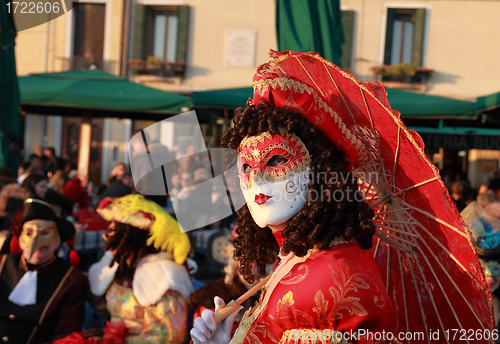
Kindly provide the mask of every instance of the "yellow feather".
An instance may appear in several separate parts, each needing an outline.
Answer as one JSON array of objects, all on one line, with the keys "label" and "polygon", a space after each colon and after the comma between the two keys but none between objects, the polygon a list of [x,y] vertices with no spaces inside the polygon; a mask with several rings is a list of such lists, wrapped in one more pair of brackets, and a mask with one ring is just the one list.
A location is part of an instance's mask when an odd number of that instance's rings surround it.
[{"label": "yellow feather", "polygon": [[190,250],[190,241],[188,235],[182,231],[178,222],[160,207],[157,203],[145,199],[143,195],[128,195],[115,200],[107,207],[112,211],[114,220],[143,229],[147,229],[142,227],[147,224],[149,228],[148,221],[143,221],[144,217],[141,216],[141,212],[152,214],[153,220],[152,224],[149,229],[150,235],[147,241],[147,245],[153,245],[156,249],[173,253],[175,262],[181,265],[185,261]]}]

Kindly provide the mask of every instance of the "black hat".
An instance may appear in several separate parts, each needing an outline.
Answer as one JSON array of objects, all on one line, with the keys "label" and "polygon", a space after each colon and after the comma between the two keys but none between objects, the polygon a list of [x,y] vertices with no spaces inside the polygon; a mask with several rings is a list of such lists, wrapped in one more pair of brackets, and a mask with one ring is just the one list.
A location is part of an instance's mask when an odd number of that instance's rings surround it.
[{"label": "black hat", "polygon": [[29,221],[38,219],[43,220],[47,220],[55,222],[59,233],[61,238],[61,242],[64,242],[72,238],[75,234],[75,229],[72,223],[63,218],[58,217],[55,213],[51,205],[46,202],[37,199],[29,198],[24,203],[21,216],[21,225]]}]

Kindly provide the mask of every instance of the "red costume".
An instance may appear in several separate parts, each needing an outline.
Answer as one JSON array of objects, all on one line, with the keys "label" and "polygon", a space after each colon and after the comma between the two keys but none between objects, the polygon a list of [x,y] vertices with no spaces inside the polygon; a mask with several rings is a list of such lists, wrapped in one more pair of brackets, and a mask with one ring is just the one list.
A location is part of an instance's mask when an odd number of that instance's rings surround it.
[{"label": "red costume", "polygon": [[[247,312],[241,322],[233,338],[231,343],[314,343],[314,336],[322,342],[330,343],[329,333],[334,338],[340,338],[340,334],[336,335],[334,331],[343,332],[347,336],[361,329],[369,331],[374,334],[391,331],[393,327],[394,311],[375,262],[369,250],[362,250],[357,243],[344,243],[335,244],[328,251],[310,250],[308,254],[301,258],[302,262],[295,264],[289,273],[280,280],[273,291],[266,305],[260,308],[260,304]],[[350,342],[357,342],[352,337]]]}]

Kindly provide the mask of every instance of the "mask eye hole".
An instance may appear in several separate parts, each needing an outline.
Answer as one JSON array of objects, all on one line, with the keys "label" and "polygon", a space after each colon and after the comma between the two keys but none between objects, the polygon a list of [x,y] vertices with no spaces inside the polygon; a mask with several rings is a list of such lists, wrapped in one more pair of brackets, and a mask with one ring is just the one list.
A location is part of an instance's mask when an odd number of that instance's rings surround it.
[{"label": "mask eye hole", "polygon": [[248,174],[251,173],[252,169],[252,167],[248,164],[243,164],[243,172],[244,174]]},{"label": "mask eye hole", "polygon": [[30,229],[23,228],[24,235],[28,237],[34,236],[33,235],[33,231]]},{"label": "mask eye hole", "polygon": [[288,159],[280,155],[274,155],[273,157],[269,159],[269,160],[266,164],[266,166],[272,167],[281,166],[287,163],[288,161]]}]

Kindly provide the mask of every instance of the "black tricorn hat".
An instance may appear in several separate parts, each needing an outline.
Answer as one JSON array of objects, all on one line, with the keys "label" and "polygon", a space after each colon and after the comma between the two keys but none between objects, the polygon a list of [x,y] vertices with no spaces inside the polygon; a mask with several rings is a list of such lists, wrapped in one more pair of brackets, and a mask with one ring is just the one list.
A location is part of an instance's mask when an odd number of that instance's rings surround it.
[{"label": "black tricorn hat", "polygon": [[37,199],[29,198],[24,203],[21,215],[21,224],[33,220],[41,219],[42,220],[47,220],[55,222],[62,242],[64,242],[72,238],[75,234],[75,229],[72,223],[63,218],[58,217],[55,213],[51,205],[46,202]]}]

